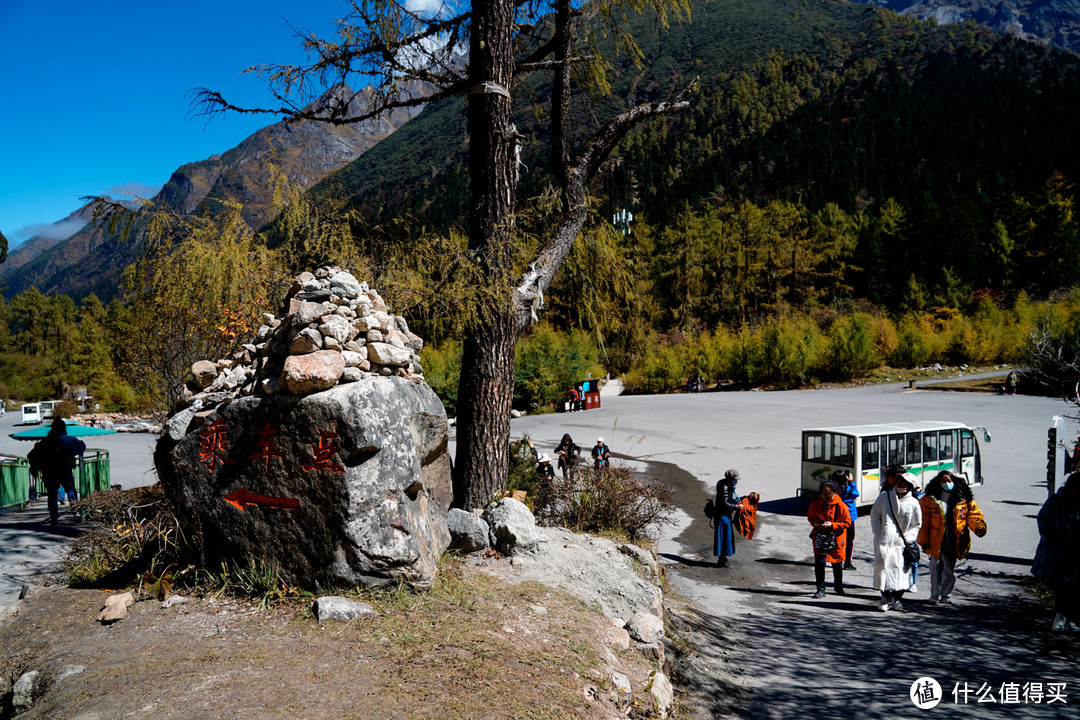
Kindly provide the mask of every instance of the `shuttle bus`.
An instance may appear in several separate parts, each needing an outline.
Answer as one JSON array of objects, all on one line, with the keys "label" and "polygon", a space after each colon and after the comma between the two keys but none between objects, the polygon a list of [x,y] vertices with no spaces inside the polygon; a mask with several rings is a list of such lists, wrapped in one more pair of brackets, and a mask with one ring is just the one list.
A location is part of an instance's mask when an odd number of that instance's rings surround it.
[{"label": "shuttle bus", "polygon": [[939,471],[946,470],[962,478],[970,485],[983,484],[979,446],[975,430],[982,430],[984,441],[989,442],[991,438],[985,428],[944,421],[920,421],[914,422],[806,429],[802,431],[801,476],[797,496],[809,498],[816,496],[820,483],[836,469],[850,470],[857,484],[860,504],[871,504],[880,492],[884,469],[893,464],[902,464],[915,476],[921,490]]},{"label": "shuttle bus", "polygon": [[42,420],[40,404],[38,403],[27,403],[22,405],[21,409],[22,415],[22,424],[39,424]]}]

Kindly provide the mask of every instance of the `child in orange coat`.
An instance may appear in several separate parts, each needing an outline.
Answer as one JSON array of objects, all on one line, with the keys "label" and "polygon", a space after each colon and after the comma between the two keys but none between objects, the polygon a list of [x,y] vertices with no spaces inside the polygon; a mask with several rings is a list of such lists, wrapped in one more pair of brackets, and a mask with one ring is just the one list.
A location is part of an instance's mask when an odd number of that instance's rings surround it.
[{"label": "child in orange coat", "polygon": [[808,520],[814,528],[810,536],[814,547],[816,591],[813,597],[822,599],[825,595],[825,562],[832,564],[835,594],[844,595],[843,582],[843,564],[845,560],[847,529],[851,523],[850,514],[846,505],[839,496],[837,483],[828,478],[819,485],[819,494],[811,503],[808,512]]}]

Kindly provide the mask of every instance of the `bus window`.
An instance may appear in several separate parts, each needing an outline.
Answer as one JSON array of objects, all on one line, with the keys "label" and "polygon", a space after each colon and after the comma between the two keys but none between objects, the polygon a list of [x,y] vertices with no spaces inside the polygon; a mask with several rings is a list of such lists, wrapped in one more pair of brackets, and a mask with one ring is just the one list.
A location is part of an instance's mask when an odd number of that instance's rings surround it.
[{"label": "bus window", "polygon": [[936,432],[929,432],[923,434],[923,458],[924,462],[935,462],[938,458],[937,445],[938,435]]},{"label": "bus window", "polygon": [[953,447],[953,431],[941,431],[939,434],[939,461],[951,460],[954,458]]},{"label": "bus window", "polygon": [[854,463],[854,456],[853,437],[842,434],[832,434],[832,460],[835,464],[847,467],[853,467]]},{"label": "bus window", "polygon": [[970,431],[962,430],[960,434],[960,453],[961,457],[971,457],[975,455],[975,440],[973,435]]},{"label": "bus window", "polygon": [[887,461],[886,465],[899,464],[904,464],[905,460],[905,452],[904,441],[905,437],[902,433],[897,435],[889,435],[887,439]]},{"label": "bus window", "polygon": [[823,434],[813,433],[809,433],[804,436],[804,458],[807,461],[820,462],[825,462],[825,438]]},{"label": "bus window", "polygon": [[906,457],[905,462],[909,465],[918,464],[922,463],[922,433],[910,433],[906,435]]},{"label": "bus window", "polygon": [[862,452],[862,470],[877,469],[881,467],[880,460],[880,437],[868,437],[863,439]]}]

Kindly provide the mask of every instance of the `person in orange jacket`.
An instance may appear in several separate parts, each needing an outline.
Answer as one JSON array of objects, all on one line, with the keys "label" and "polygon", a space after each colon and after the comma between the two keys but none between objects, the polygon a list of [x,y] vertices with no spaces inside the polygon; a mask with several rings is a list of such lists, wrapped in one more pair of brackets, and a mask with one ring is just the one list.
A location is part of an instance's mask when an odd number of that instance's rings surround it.
[{"label": "person in orange jacket", "polygon": [[843,565],[846,555],[847,529],[851,523],[850,513],[846,505],[839,495],[837,484],[831,479],[827,479],[820,483],[818,496],[811,502],[808,512],[808,520],[813,527],[811,537],[814,551],[816,587],[815,598],[825,598],[825,567],[826,561],[832,565],[834,583],[834,590],[837,595],[844,595],[843,580]]},{"label": "person in orange jacket", "polygon": [[987,528],[983,513],[974,500],[970,488],[964,480],[946,471],[941,471],[930,481],[920,502],[922,513],[922,521],[917,541],[930,558],[929,568],[930,582],[930,604],[951,603],[951,597],[955,584],[955,563],[966,556],[971,546],[971,532],[980,538],[986,534]]}]

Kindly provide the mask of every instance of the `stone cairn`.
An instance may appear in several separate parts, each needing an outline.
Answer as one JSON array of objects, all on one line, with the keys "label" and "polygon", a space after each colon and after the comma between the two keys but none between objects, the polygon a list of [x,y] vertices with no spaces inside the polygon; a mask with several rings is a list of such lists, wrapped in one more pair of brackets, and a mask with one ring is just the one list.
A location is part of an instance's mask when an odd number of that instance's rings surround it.
[{"label": "stone cairn", "polygon": [[192,406],[204,411],[241,396],[287,393],[302,395],[322,391],[339,384],[352,383],[371,376],[398,376],[418,381],[423,381],[423,371],[418,356],[424,341],[410,331],[404,317],[392,315],[378,292],[338,267],[321,267],[313,273],[305,272],[296,277],[283,302],[281,318],[265,312],[253,342],[243,345],[229,357],[217,361],[201,360],[192,365],[192,380],[188,382],[174,412]]}]

